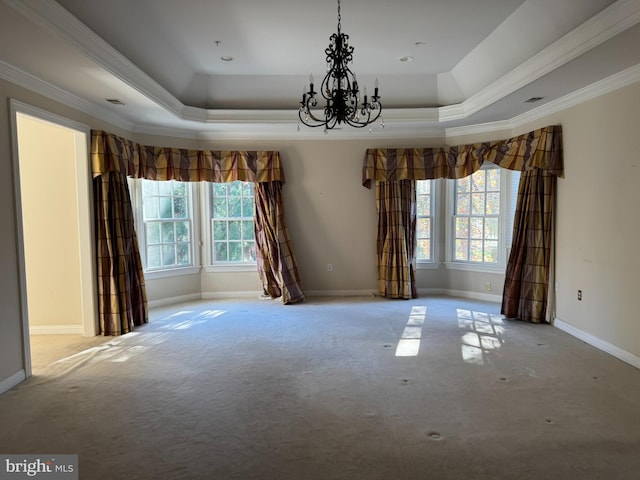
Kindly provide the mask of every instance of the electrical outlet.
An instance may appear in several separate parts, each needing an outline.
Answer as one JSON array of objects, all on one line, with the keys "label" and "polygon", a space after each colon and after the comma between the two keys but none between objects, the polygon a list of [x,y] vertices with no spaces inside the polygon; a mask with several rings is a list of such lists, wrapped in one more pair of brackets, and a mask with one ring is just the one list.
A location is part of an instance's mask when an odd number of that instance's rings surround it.
[{"label": "electrical outlet", "polygon": [[329,272],[333,272],[333,266],[330,262],[328,265],[327,263],[327,271]]},{"label": "electrical outlet", "polygon": [[487,282],[485,285],[487,293],[488,292],[492,292],[492,286],[491,282]]},{"label": "electrical outlet", "polygon": [[580,302],[582,299],[582,290],[578,290],[577,294],[577,298]]}]

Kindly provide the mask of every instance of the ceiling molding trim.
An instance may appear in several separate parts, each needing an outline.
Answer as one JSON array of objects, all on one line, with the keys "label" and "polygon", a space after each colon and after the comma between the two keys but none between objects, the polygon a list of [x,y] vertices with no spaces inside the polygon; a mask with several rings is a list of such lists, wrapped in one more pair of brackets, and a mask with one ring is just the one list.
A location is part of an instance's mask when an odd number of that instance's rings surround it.
[{"label": "ceiling molding trim", "polygon": [[445,132],[446,138],[472,134],[487,133],[508,129],[512,130],[523,126],[529,123],[562,111],[585,102],[633,84],[640,81],[640,64],[638,64],[578,90],[519,115],[509,120],[457,127],[446,128]]},{"label": "ceiling molding trim", "polygon": [[0,78],[50,99],[105,121],[125,130],[132,130],[133,124],[122,117],[104,108],[101,108],[94,103],[72,94],[60,88],[16,67],[0,60]]},{"label": "ceiling molding trim", "polygon": [[118,78],[131,87],[178,117],[182,118],[184,105],[164,88],[65,9],[53,0],[41,0],[27,4],[26,0],[3,0],[7,4],[23,15],[55,36],[62,39],[91,60]]},{"label": "ceiling molding trim", "polygon": [[500,78],[461,103],[463,112],[447,116],[450,112],[443,109],[440,121],[463,119],[479,111],[574,59],[601,44],[634,25],[640,22],[640,0],[620,0],[607,8]]}]

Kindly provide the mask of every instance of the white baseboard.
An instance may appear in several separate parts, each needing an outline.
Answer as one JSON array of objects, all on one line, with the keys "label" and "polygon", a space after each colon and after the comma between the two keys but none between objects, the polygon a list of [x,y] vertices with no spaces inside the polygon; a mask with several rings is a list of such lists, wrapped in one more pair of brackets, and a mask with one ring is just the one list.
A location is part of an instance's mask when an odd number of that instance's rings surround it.
[{"label": "white baseboard", "polygon": [[63,334],[82,335],[84,334],[84,330],[82,325],[29,325],[29,332],[31,335],[46,334]]},{"label": "white baseboard", "polygon": [[159,307],[181,303],[198,300],[204,298],[202,294],[196,293],[198,294],[191,294],[179,296],[165,298],[154,300],[149,300],[147,303],[149,308],[154,308]]},{"label": "white baseboard", "polygon": [[625,362],[635,367],[640,369],[640,357],[616,346],[584,331],[572,326],[557,318],[555,318],[553,324],[554,326],[567,333]]},{"label": "white baseboard", "polygon": [[202,299],[220,299],[247,298],[251,298],[255,299],[261,297],[263,293],[262,291],[230,291],[226,292],[202,292]]},{"label": "white baseboard", "polygon": [[360,296],[371,297],[378,296],[379,294],[376,290],[366,289],[361,289],[357,290],[310,290],[305,292],[305,295],[311,297],[325,297],[329,296],[346,297]]},{"label": "white baseboard", "polygon": [[25,370],[20,370],[14,374],[4,380],[0,381],[0,395],[14,387],[26,379],[26,375]]}]

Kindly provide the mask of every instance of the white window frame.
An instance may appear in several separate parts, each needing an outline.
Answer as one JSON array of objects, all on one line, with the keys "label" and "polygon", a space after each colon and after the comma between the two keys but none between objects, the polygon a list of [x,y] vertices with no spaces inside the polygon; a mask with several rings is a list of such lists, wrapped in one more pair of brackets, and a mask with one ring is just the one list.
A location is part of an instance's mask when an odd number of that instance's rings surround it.
[{"label": "white window frame", "polygon": [[[439,268],[440,264],[439,250],[440,240],[439,236],[441,187],[441,180],[436,179],[430,180],[418,180],[415,182],[427,181],[431,182],[431,210],[430,214],[431,220],[431,259],[418,259],[416,256],[416,269],[430,269]],[[416,209],[416,221],[421,214]],[[417,184],[416,186],[416,199],[417,197]],[[417,237],[416,239],[416,247],[417,245]]]},{"label": "white window frame", "polygon": [[[501,168],[500,191],[500,208],[498,242],[498,262],[494,264],[459,261],[454,260],[455,236],[455,180],[446,180],[446,219],[447,217],[446,228],[445,266],[450,269],[490,273],[504,274],[512,241],[513,219],[517,197],[518,184],[520,172],[516,172]],[[481,168],[486,169],[499,167],[490,163],[485,163]]]},{"label": "white window frame", "polygon": [[140,255],[142,261],[145,278],[149,279],[153,279],[195,274],[200,272],[200,245],[201,247],[200,239],[199,216],[198,212],[199,208],[197,197],[195,193],[196,187],[192,182],[186,182],[188,207],[189,211],[188,219],[190,223],[191,231],[191,241],[192,265],[184,266],[174,266],[159,268],[148,269],[146,255],[147,251],[146,238],[146,230],[144,222],[143,203],[142,179],[135,179],[129,178],[128,180],[131,198],[137,237],[138,237]]},{"label": "white window frame", "polygon": [[[204,227],[203,236],[204,245],[203,249],[206,255],[207,263],[204,270],[209,273],[222,272],[253,272],[257,271],[257,261],[249,262],[250,261],[237,262],[214,262],[213,237],[213,193],[214,183],[207,183],[201,190],[201,204],[203,204],[201,222]],[[248,184],[253,182],[244,182]]]}]

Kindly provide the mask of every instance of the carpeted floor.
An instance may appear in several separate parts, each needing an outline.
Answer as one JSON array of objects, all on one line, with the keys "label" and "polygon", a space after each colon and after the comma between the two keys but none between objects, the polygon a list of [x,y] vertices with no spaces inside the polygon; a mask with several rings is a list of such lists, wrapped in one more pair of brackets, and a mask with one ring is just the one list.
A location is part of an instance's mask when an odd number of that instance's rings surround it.
[{"label": "carpeted floor", "polygon": [[502,320],[498,305],[452,298],[428,297],[409,301],[391,301],[378,298],[319,298],[287,307],[276,301],[253,300],[196,302],[152,311],[150,323],[123,337],[76,340],[67,346],[66,357],[46,367],[50,353],[34,358],[34,377],[0,397],[0,453],[67,453],[80,455],[80,479],[222,479],[308,480],[317,479],[640,479],[640,371],[550,326]]}]

